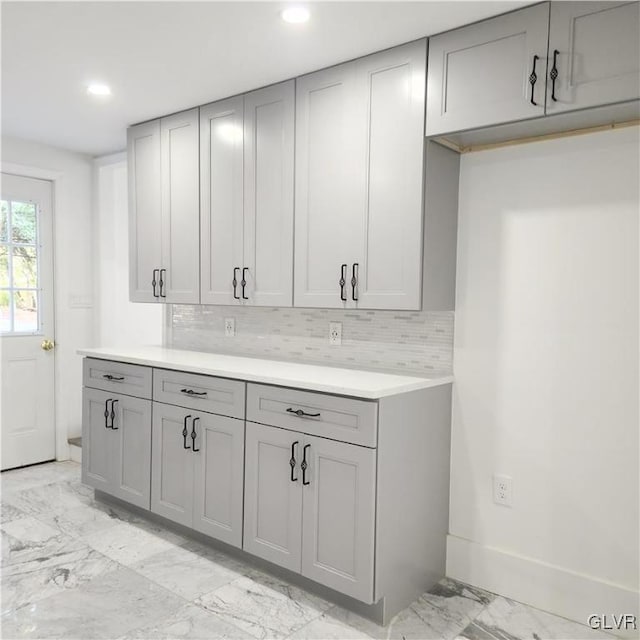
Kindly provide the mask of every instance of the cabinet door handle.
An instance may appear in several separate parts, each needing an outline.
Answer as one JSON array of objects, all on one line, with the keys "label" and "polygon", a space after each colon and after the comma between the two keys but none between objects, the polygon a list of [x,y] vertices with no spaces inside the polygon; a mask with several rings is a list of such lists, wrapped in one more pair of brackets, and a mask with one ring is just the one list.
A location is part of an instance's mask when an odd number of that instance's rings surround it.
[{"label": "cabinet door handle", "polygon": [[115,376],[111,374],[103,374],[103,376],[102,377],[110,381],[114,381],[119,382],[124,380],[126,378],[123,376],[121,377]]},{"label": "cabinet door handle", "polygon": [[191,447],[187,445],[187,441],[188,431],[187,422],[190,417],[191,419],[191,415],[187,415],[184,419],[182,435],[183,437],[183,448],[189,451]]},{"label": "cabinet door handle", "polygon": [[358,297],[356,295],[356,290],[358,282],[358,276],[359,264],[355,262],[352,267],[352,276],[351,281],[352,293],[352,297],[353,301],[358,301]]},{"label": "cabinet door handle", "polygon": [[237,287],[238,283],[237,276],[237,272],[241,269],[238,267],[234,267],[233,272],[233,278],[232,282],[233,286],[233,295],[234,299],[239,300],[240,300],[240,298],[237,294]]},{"label": "cabinet door handle", "polygon": [[532,70],[529,76],[529,82],[531,86],[531,92],[530,101],[533,106],[538,106],[534,99],[534,90],[536,82],[538,77],[536,73],[536,64],[539,57],[538,55],[533,55],[533,65]]},{"label": "cabinet door handle", "polygon": [[551,97],[553,101],[558,101],[555,95],[556,81],[558,76],[557,61],[557,57],[559,54],[559,50],[555,49],[553,53],[553,65],[550,71],[550,77],[552,82],[552,86]]},{"label": "cabinet door handle", "polygon": [[249,270],[248,269],[247,267],[243,267],[242,272],[241,289],[242,287],[242,299],[247,300],[248,300],[248,298],[245,294],[245,290],[247,282],[245,273]]},{"label": "cabinet door handle", "polygon": [[286,409],[287,412],[292,413],[298,416],[299,417],[320,417],[321,413],[308,413],[306,412],[301,409],[294,410],[294,409],[290,407]]},{"label": "cabinet door handle", "polygon": [[110,414],[108,404],[110,402],[112,402],[112,399],[107,399],[105,402],[104,418],[105,420],[105,428],[109,429],[108,420]]},{"label": "cabinet door handle", "polygon": [[197,436],[195,428],[196,424],[196,421],[198,421],[201,419],[198,417],[196,417],[192,419],[192,430],[191,434],[192,444],[192,448],[193,452],[197,452],[201,450],[200,449],[196,449],[195,442]]},{"label": "cabinet door handle", "polygon": [[[159,285],[160,293],[160,297],[165,298],[166,298],[166,292],[164,288],[166,284],[166,269],[162,268],[164,269],[160,269]],[[164,273],[164,278],[163,276]]]},{"label": "cabinet door handle", "polygon": [[156,293],[157,279],[157,274],[159,274],[159,269],[153,269],[152,278],[151,284],[152,284],[153,292],[153,296],[158,299],[159,295]]},{"label": "cabinet door handle", "polygon": [[345,289],[346,281],[346,274],[347,264],[341,264],[341,275],[339,280],[340,290],[340,297],[342,301],[347,301],[347,298]]},{"label": "cabinet door handle", "polygon": [[118,399],[111,401],[111,408],[110,412],[111,422],[110,428],[113,430],[119,430],[117,429],[119,428],[114,426],[116,414],[114,408],[116,403],[118,403]]},{"label": "cabinet door handle", "polygon": [[183,393],[190,396],[202,397],[207,395],[207,392],[197,392],[192,389],[183,388],[185,389],[181,389],[181,393]]},{"label": "cabinet door handle", "polygon": [[292,482],[298,481],[298,477],[294,477],[294,470],[296,465],[295,452],[295,448],[299,443],[299,441],[295,441],[291,446],[291,457],[289,462],[290,468],[290,478]]},{"label": "cabinet door handle", "polygon": [[303,447],[303,460],[300,466],[302,470],[303,474],[303,478],[302,482],[305,486],[310,484],[310,481],[306,481],[306,472],[308,468],[308,464],[306,456],[307,450],[312,445],[308,444]]}]

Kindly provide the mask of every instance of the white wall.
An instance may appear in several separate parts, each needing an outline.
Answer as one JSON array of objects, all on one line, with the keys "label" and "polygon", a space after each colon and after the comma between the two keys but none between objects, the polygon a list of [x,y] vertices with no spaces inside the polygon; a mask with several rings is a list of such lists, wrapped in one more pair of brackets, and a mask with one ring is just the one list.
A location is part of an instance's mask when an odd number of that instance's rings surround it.
[{"label": "white wall", "polygon": [[95,280],[96,302],[95,330],[96,342],[99,346],[114,347],[163,343],[162,330],[164,305],[129,303],[127,175],[126,155],[124,153],[95,160],[95,213],[94,255],[96,260]]},{"label": "white wall", "polygon": [[[638,613],[639,520],[638,305],[639,128],[630,128],[464,155],[461,163],[456,321],[455,325],[451,503],[447,574],[586,623],[588,612]],[[513,509],[492,503],[492,473],[513,476]]]},{"label": "white wall", "polygon": [[[94,345],[92,296],[93,292],[92,217],[92,161],[88,156],[65,151],[37,143],[2,136],[2,162],[4,167],[9,162],[13,171],[30,175],[30,169],[35,168],[58,173],[54,188],[54,242],[56,374],[56,451],[58,459],[68,459],[67,438],[81,434],[81,392],[82,384],[81,359],[75,352],[77,348]],[[15,164],[25,168],[23,173]]]}]

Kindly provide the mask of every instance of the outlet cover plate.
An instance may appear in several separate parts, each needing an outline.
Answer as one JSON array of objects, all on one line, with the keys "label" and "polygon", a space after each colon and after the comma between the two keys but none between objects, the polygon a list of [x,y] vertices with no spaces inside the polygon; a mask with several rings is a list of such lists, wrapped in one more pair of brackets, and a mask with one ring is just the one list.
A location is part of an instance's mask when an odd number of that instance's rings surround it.
[{"label": "outlet cover plate", "polygon": [[503,506],[512,507],[513,501],[512,477],[501,474],[493,474],[493,499],[494,503]]},{"label": "outlet cover plate", "polygon": [[225,324],[225,336],[228,337],[235,337],[235,319],[233,318],[225,318],[224,322]]},{"label": "outlet cover plate", "polygon": [[334,346],[338,346],[342,344],[342,323],[338,322],[329,322],[329,344]]}]

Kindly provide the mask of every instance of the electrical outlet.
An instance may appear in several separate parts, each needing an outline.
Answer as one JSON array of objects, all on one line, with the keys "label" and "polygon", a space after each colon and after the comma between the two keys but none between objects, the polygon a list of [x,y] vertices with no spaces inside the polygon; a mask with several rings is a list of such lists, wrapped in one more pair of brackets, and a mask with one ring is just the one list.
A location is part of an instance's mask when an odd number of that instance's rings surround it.
[{"label": "electrical outlet", "polygon": [[494,503],[505,506],[510,507],[512,506],[512,479],[510,476],[494,474],[493,479],[493,497]]},{"label": "electrical outlet", "polygon": [[341,345],[342,341],[342,323],[338,322],[329,322],[329,344],[332,345],[337,346]]},{"label": "electrical outlet", "polygon": [[225,318],[225,336],[228,337],[235,337],[235,319],[233,318]]}]

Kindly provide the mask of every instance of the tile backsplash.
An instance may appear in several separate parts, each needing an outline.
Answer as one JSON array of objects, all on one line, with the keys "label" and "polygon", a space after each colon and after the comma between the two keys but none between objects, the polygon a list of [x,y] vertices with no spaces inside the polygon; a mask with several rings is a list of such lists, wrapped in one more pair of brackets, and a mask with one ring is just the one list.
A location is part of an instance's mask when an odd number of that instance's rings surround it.
[{"label": "tile backsplash", "polygon": [[[419,375],[449,374],[452,368],[454,312],[414,312],[246,307],[231,307],[196,305],[173,305],[170,311],[168,341],[170,346],[177,348],[327,365]],[[331,346],[328,342],[329,321],[342,322],[342,346]],[[224,318],[235,318],[236,337],[225,337],[224,330]]]}]

